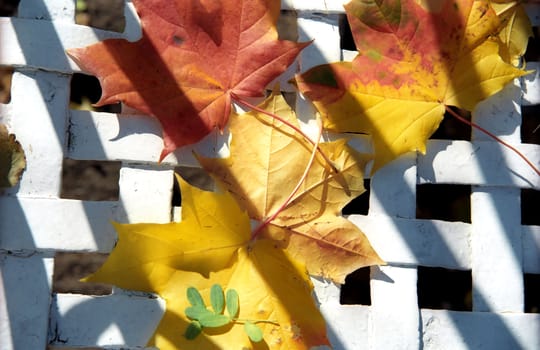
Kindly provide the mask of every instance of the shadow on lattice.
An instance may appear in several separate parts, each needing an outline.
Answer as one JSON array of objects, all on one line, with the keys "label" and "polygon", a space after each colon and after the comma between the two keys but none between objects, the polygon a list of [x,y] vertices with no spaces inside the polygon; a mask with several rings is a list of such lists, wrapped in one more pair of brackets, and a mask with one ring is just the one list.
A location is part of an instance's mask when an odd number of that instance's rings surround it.
[{"label": "shadow on lattice", "polygon": [[[522,113],[521,138],[522,143],[540,144],[540,105],[535,105],[531,106],[521,106]],[[538,215],[538,203],[540,203],[540,191],[533,189],[521,189],[521,225],[533,225],[540,226],[540,215]],[[540,274],[524,274],[525,312],[532,313],[540,313]],[[540,61],[540,27],[534,27],[533,30],[534,37],[529,39],[528,48],[524,56],[525,62]]]},{"label": "shadow on lattice", "polygon": [[[420,308],[426,308],[471,311],[471,272],[432,267],[420,266],[418,270],[418,300]],[[417,189],[417,218],[470,222],[470,186],[456,185],[419,185]],[[371,305],[369,268],[362,268],[349,275],[341,289],[340,303],[345,304]],[[525,106],[523,110],[522,139],[524,143],[540,143],[540,106]],[[445,117],[438,130],[431,139],[470,140],[471,128],[451,118]],[[526,312],[539,312],[539,296],[540,275],[525,274],[525,302]],[[99,266],[99,261],[105,259],[105,255],[85,256],[76,253],[77,258],[75,263],[68,252],[57,257],[60,268],[65,262],[86,265],[84,273],[72,272],[71,279],[78,279]],[[540,201],[540,191],[522,189],[522,217],[526,218],[522,224],[539,225],[534,205]],[[117,182],[118,165],[107,162],[96,162],[79,165],[75,173],[82,169],[95,168],[105,178],[96,177],[101,185],[107,187],[108,182]],[[75,74],[73,80],[74,84],[72,92],[77,92],[79,80],[83,88],[88,89],[87,95],[90,101],[96,102],[101,92],[96,92],[99,87],[96,78]],[[354,214],[367,215],[369,208],[369,178],[365,183],[368,191],[351,202],[343,211],[343,215]],[[177,168],[178,172],[191,183],[206,189],[214,188],[211,180],[204,178],[199,169],[189,168]],[[64,273],[55,271],[55,292],[109,293],[111,289],[103,291],[83,291],[80,286],[66,287],[62,286]],[[340,16],[340,28],[342,49],[355,50],[345,16]],[[179,189],[175,187],[172,206],[180,206],[181,198]],[[118,199],[118,188],[110,195],[113,201]],[[77,100],[77,94],[72,94],[73,102],[81,104],[82,100]],[[71,160],[66,160],[66,170],[72,166]],[[102,111],[118,113],[114,108]],[[87,200],[108,200],[78,197]],[[97,195],[95,188],[87,191]],[[65,198],[76,198],[67,193]],[[463,115],[470,120],[470,114]]]},{"label": "shadow on lattice", "polygon": [[[418,266],[418,308],[442,309],[460,311],[472,311],[472,283],[470,270],[463,271],[434,267]],[[420,219],[471,222],[470,207],[471,185],[425,184],[416,187],[417,208],[416,218]],[[361,268],[347,276],[345,285],[341,285],[340,304],[371,305],[370,284],[370,268]],[[521,139],[523,143],[540,144],[540,105],[522,107]],[[471,127],[446,114],[438,129],[429,139],[471,141]],[[540,201],[540,191],[528,189],[521,189],[521,200],[522,225],[540,225],[537,205]],[[524,274],[524,284],[525,312],[538,314],[540,307],[540,275],[532,274]],[[354,214],[367,215],[369,210],[369,178],[365,183],[367,192],[355,199],[342,210],[344,215]],[[343,14],[339,20],[339,25],[342,50],[357,50],[346,18]],[[526,61],[540,61],[540,52],[539,27],[532,29],[536,36],[530,39],[529,48],[525,56]],[[471,112],[455,109],[464,119],[471,120]]]},{"label": "shadow on lattice", "polygon": [[[117,201],[119,197],[119,173],[121,166],[121,162],[65,159],[63,164],[61,198],[88,201]],[[60,252],[56,254],[53,281],[53,291],[60,293],[73,293],[95,295],[111,294],[111,287],[107,285],[80,282],[79,279],[96,271],[106,260],[108,254],[92,253],[80,253]],[[70,108],[77,110],[86,110],[111,113],[121,113],[121,104],[108,105],[97,107],[91,105],[98,101],[102,93],[101,85],[96,77],[77,73],[72,75],[70,94]],[[98,0],[87,1],[88,9],[78,11],[78,15],[90,14],[95,15],[101,11],[107,12],[110,17],[93,19],[78,18],[78,23],[109,30],[121,31],[124,25],[123,18],[123,12],[110,12],[108,8],[109,3]],[[210,177],[201,169],[179,166],[174,169],[179,174],[189,183],[206,190],[214,190],[214,184]],[[177,183],[175,181],[173,191],[172,206],[181,206],[181,194]],[[286,14],[279,18],[285,27],[297,18],[293,16]],[[279,36],[296,40],[297,33],[291,32],[282,32]],[[115,1],[113,9],[117,7],[115,2],[123,6],[123,1]],[[87,23],[80,23],[87,19]]]},{"label": "shadow on lattice", "polygon": [[[417,218],[470,222],[470,186],[432,185],[417,186]],[[419,267],[419,289],[419,307],[427,307],[454,310],[461,310],[472,291],[471,282],[467,283],[467,278],[453,278],[456,283],[445,289],[432,288],[439,281],[446,281],[448,276],[461,276],[462,271],[457,271],[440,268],[425,268]],[[368,267],[359,269],[347,276],[345,284],[341,286],[340,299],[340,304],[348,304],[371,305],[370,284],[370,269]],[[470,127],[451,118],[445,118],[432,139],[470,140],[471,132]],[[343,210],[344,215],[356,214],[368,215],[369,207],[370,180],[366,178],[364,185],[367,191],[349,203]],[[351,31],[345,16],[341,15],[339,21],[341,48],[345,50],[356,50]],[[470,277],[470,272],[462,272]],[[470,114],[464,116],[470,119]]]}]

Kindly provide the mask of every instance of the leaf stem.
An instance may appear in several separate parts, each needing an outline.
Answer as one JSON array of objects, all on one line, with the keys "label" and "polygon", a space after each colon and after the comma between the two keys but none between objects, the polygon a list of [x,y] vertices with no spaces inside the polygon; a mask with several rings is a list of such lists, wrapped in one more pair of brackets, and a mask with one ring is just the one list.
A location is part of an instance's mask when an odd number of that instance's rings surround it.
[{"label": "leaf stem", "polygon": [[319,142],[322,131],[322,125],[318,118],[317,120],[319,123],[319,131],[318,135],[317,140],[314,144],[312,152],[308,163],[306,167],[302,176],[292,191],[287,198],[283,203],[272,215],[267,218],[256,227],[253,231],[251,235],[251,239],[252,241],[261,233],[263,229],[279,215],[290,202],[294,196],[298,191],[305,180],[312,166],[316,154],[319,147]]},{"label": "leaf stem", "polygon": [[446,111],[452,116],[458,120],[482,132],[492,138],[499,143],[511,150],[515,153],[526,162],[526,164],[530,166],[536,174],[540,176],[540,170],[525,156],[516,148],[482,127],[477,124],[462,117],[457,113],[447,106],[445,106]]},{"label": "leaf stem", "polygon": [[278,321],[272,320],[253,320],[249,319],[233,318],[232,321],[236,323],[244,323],[248,322],[255,323],[268,323],[276,325],[280,325]]},{"label": "leaf stem", "polygon": [[[327,164],[331,167],[331,170],[335,173],[339,172],[335,165],[321,149],[318,145],[318,140],[314,141],[298,127],[288,121],[277,115],[267,111],[244,100],[240,97],[232,92],[230,92],[232,100],[238,103],[258,112],[266,115],[281,122],[289,127],[298,133],[311,144],[317,147],[316,149],[325,160]],[[320,133],[319,138],[320,140]]]}]

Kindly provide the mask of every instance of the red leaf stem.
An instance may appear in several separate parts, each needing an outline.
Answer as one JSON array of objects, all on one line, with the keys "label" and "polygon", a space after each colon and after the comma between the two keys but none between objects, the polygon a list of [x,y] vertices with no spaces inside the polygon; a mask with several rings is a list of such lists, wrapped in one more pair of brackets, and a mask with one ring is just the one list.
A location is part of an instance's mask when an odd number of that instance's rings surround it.
[{"label": "red leaf stem", "polygon": [[266,115],[281,122],[289,127],[301,135],[309,142],[313,145],[317,145],[316,149],[319,153],[325,160],[327,164],[331,167],[331,170],[335,173],[339,172],[334,164],[328,157],[318,146],[318,142],[313,141],[310,137],[303,132],[300,128],[277,115],[267,111],[263,109],[244,100],[235,94],[231,92],[231,98],[234,102],[238,103],[258,112]]},{"label": "red leaf stem", "polygon": [[300,187],[307,177],[308,173],[311,168],[318,150],[319,150],[319,141],[321,137],[322,131],[322,124],[318,118],[317,120],[319,127],[319,132],[315,142],[313,142],[313,149],[311,153],[310,159],[306,167],[302,176],[295,187],[291,192],[287,198],[283,203],[272,215],[267,218],[256,227],[253,231],[251,235],[251,241],[255,240],[265,227],[275,219],[289,204],[293,198],[300,188]]},{"label": "red leaf stem", "polygon": [[466,119],[462,117],[450,108],[447,106],[445,106],[446,111],[452,116],[458,120],[482,132],[492,138],[496,141],[514,152],[526,162],[536,173],[536,174],[540,176],[540,170],[525,156],[517,149],[511,145],[477,124]]}]

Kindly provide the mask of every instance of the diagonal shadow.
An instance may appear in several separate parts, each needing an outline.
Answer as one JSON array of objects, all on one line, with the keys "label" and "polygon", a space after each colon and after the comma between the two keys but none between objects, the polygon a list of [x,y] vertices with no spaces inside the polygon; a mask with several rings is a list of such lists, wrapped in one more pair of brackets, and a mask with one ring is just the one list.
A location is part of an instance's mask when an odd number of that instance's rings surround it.
[{"label": "diagonal shadow", "polygon": [[[462,257],[458,257],[457,252],[451,248],[445,240],[445,235],[432,220],[421,220],[421,225],[416,232],[412,231],[402,230],[404,218],[414,219],[414,214],[403,212],[388,218],[396,229],[402,233],[402,242],[411,254],[418,265],[433,267],[444,267],[452,269],[462,269],[465,262]],[[373,176],[371,183],[371,195],[378,201],[377,206],[395,208],[395,197],[391,195],[377,196],[377,192],[388,193],[388,182],[391,181],[398,184],[392,186],[401,198],[415,198],[415,189],[410,187],[407,183],[401,182],[391,174],[394,167],[402,168],[407,163],[406,158],[391,163]],[[449,311],[448,315],[453,322],[455,328],[460,334],[465,344],[473,344],[489,338],[488,334],[476,334],[470,332],[470,327],[475,323],[463,322],[463,312]],[[519,349],[523,346],[501,317],[494,313],[492,314],[491,324],[498,334],[498,339],[505,339],[506,344],[512,345],[508,348]],[[486,302],[485,297],[479,292],[475,302]],[[420,335],[423,328],[422,315],[420,312],[419,329]],[[393,262],[389,261],[390,265],[403,265],[400,261]]]},{"label": "diagonal shadow", "polygon": [[[157,47],[149,40],[143,38],[142,43],[144,46],[144,54],[136,61],[126,57],[125,53],[122,49],[127,44],[117,40],[113,41],[106,41],[103,43],[116,65],[122,68],[134,89],[140,97],[150,108],[148,112],[152,112],[151,107],[154,103],[156,97],[149,87],[153,84],[169,87],[168,95],[177,98],[184,98],[185,93],[178,85],[170,67],[161,59],[160,52],[160,48]],[[129,72],[136,72],[140,67],[144,67],[149,70],[152,76],[159,72],[160,81],[149,81],[147,77],[134,74],[129,74]],[[174,334],[170,333],[161,334],[165,337],[172,341],[182,331],[180,330]],[[188,112],[195,115],[197,110],[189,103],[183,113]],[[67,316],[74,313],[80,312],[82,307],[77,306],[70,311]],[[193,124],[188,127],[195,129],[202,127],[202,124]],[[209,33],[214,40],[220,40],[216,33]],[[182,40],[175,36],[175,44],[181,44]],[[149,285],[150,281],[147,279],[138,282]],[[169,318],[175,316],[168,312],[164,317]],[[205,348],[213,348],[209,342],[205,344]],[[200,123],[198,119],[194,119],[192,123]],[[148,276],[139,276],[144,279]],[[143,28],[143,35],[146,34]],[[182,324],[185,328],[187,324]],[[119,50],[118,46],[122,46]]]},{"label": "diagonal shadow", "polygon": [[[440,7],[441,2],[429,2],[424,2],[432,13],[431,18],[436,36],[441,55],[445,55],[444,48],[448,39],[448,31],[449,23],[455,24],[459,27],[466,27],[466,23],[463,23],[457,13]],[[500,317],[495,316],[493,320],[493,325],[507,341],[511,348],[520,348],[521,346],[518,339],[516,337]],[[456,327],[462,336],[466,343],[471,342],[471,334],[468,329],[471,325],[460,322],[459,318],[452,318]],[[475,289],[473,284],[475,309],[477,308],[481,310],[486,304],[486,298],[479,290]],[[460,52],[460,65],[467,67],[474,67],[474,62],[470,52]],[[508,238],[508,248],[512,250],[516,261],[519,267],[521,263],[521,253],[515,250],[522,248],[516,246],[512,238]],[[480,82],[480,76],[473,68],[467,71],[470,75],[469,78],[473,83]],[[510,234],[514,232],[515,227],[505,224],[512,221],[501,220],[506,232]],[[447,73],[451,78],[455,67],[450,64],[443,65]],[[465,96],[461,95],[457,95],[457,104],[466,106],[467,102],[463,100]],[[444,255],[451,257],[452,263],[458,265],[456,260],[449,248]],[[454,89],[458,89],[459,87],[454,79],[450,79],[449,83]],[[504,210],[498,209],[501,217],[505,216]],[[444,242],[437,242],[437,245],[445,247]],[[444,14],[443,18],[435,15],[442,12]],[[439,240],[440,236],[436,234],[436,240]],[[489,97],[485,92],[483,98]],[[475,271],[473,271],[473,280]],[[450,313],[451,316],[456,314]]]},{"label": "diagonal shadow", "polygon": [[[18,73],[35,80],[53,127],[55,135],[46,135],[51,138],[51,142],[59,144],[63,151],[69,146],[66,131],[69,124],[67,111],[60,115],[57,110],[68,108],[68,100],[58,100],[66,94],[57,94],[56,89],[65,89],[57,83],[58,77],[63,77],[68,87],[68,75],[52,73],[50,81],[48,73],[42,72],[40,68],[47,69],[49,62],[55,61],[56,66],[64,67],[68,70],[69,64],[62,41],[55,29],[52,22],[48,22],[52,17],[49,8],[50,4],[43,0],[26,1],[22,0],[19,9],[20,16],[32,19],[40,19],[39,26],[43,31],[42,35],[46,37],[47,48],[43,51],[43,43],[35,43],[32,31],[26,26],[27,22],[14,18],[12,23],[20,48],[27,62],[31,62],[32,68],[27,70],[21,69]],[[25,346],[39,340],[46,340],[47,327],[40,325],[30,329],[36,328],[44,332],[37,337],[29,337],[25,330],[34,331],[20,325],[29,321],[22,318],[27,316],[21,310],[26,309],[22,305],[30,303],[25,298],[34,298],[21,290],[25,285],[16,282],[10,271],[2,269],[3,289],[3,294],[6,304],[6,311],[9,322],[11,340],[5,340],[12,343],[14,347]],[[4,235],[19,234],[15,241],[17,245],[22,244],[24,248],[33,251],[40,250],[35,244],[33,235],[36,234],[28,224],[26,210],[20,202],[15,205],[11,199],[8,207],[1,208],[2,222],[8,227],[19,227],[18,232],[2,232],[4,243],[0,242],[0,249],[10,246],[10,237]],[[43,304],[49,308],[50,300],[49,278],[52,271],[48,271],[43,264],[36,264],[33,257],[42,256],[39,252],[34,255],[29,263],[29,268],[32,268],[32,285],[40,289],[45,288],[49,301]],[[92,232],[96,234],[95,241],[99,250],[112,248],[113,245],[103,244],[103,223],[87,220]],[[130,327],[123,327],[122,321],[113,319],[107,320],[108,324],[94,324],[95,328],[103,330],[116,323],[127,339],[131,336],[126,333]],[[96,206],[92,203],[82,201],[82,208],[88,218],[94,217]],[[96,144],[94,150],[98,157],[105,158],[105,152],[101,144]],[[80,311],[91,309],[93,304],[82,303]],[[33,344],[29,348],[44,348],[47,344]],[[46,322],[48,310],[41,310],[43,318]],[[103,32],[87,27],[88,31],[95,31],[97,37]],[[135,22],[136,18],[126,18],[126,24]],[[97,130],[93,128],[85,131],[97,134]],[[44,257],[52,258],[52,252],[47,252]],[[120,207],[119,217],[126,216]],[[61,167],[59,173],[49,175],[60,177]],[[104,230],[110,234],[114,233],[112,229]],[[60,188],[51,190],[57,190],[56,196],[59,196]],[[130,16],[131,12],[126,10],[126,16]],[[54,216],[62,213],[50,213]],[[8,262],[11,254],[8,250]],[[74,310],[75,314],[80,310]],[[39,318],[32,316],[34,320]],[[29,115],[24,117],[33,118]]]},{"label": "diagonal shadow", "polygon": [[[497,220],[501,227],[506,241],[506,248],[510,251],[511,257],[507,257],[513,261],[506,261],[516,270],[508,277],[520,275],[522,280],[511,279],[513,284],[521,284],[519,289],[523,290],[522,252],[520,223],[516,216],[519,217],[519,203],[516,199],[514,203],[514,209],[507,205],[506,200],[500,201],[499,196],[502,190],[492,187],[488,187],[486,192],[496,191],[488,195],[497,215],[490,220]],[[484,311],[490,311],[491,307],[488,301],[490,299],[483,295],[478,286],[473,283],[473,310]],[[519,127],[520,122],[517,110],[507,119],[493,116],[493,125],[498,122],[507,129],[501,132],[512,134],[514,127]],[[444,24],[439,18],[433,18],[439,45],[441,49],[441,56],[443,53],[443,48],[446,40]],[[483,173],[485,179],[489,179],[493,167],[488,164],[482,157],[475,157],[480,169]],[[460,58],[460,65],[467,67],[475,67],[473,58],[470,53],[464,52]],[[480,88],[481,77],[475,69],[466,70],[470,76],[469,79]],[[448,18],[449,9],[445,9],[437,8],[437,2],[432,1],[426,3],[430,10],[434,11],[444,11],[445,14],[444,18]],[[505,183],[512,183],[512,171],[499,171],[499,174]],[[473,8],[468,18],[474,18],[485,13],[478,14],[488,9],[481,6],[478,8]],[[468,103],[465,95],[459,94],[455,105],[466,106]],[[473,129],[472,140],[485,138],[487,137],[474,128]],[[485,191],[481,186],[477,189],[473,188],[472,198],[476,197],[474,192],[479,191],[476,196],[482,195]],[[449,82],[455,91],[460,88],[455,79],[450,79]],[[450,77],[453,72],[454,67],[447,65],[443,65]],[[510,100],[513,87],[509,87],[498,94],[500,95],[506,93],[510,90]],[[490,96],[488,92],[481,92],[482,101]],[[484,244],[473,237],[473,245]],[[459,23],[459,18],[452,19],[450,14],[451,23]],[[486,272],[479,272],[472,270],[473,282],[475,277],[475,272],[481,274]],[[474,31],[467,31],[469,36],[474,37]],[[502,154],[503,146],[497,143],[498,148]],[[490,129],[489,121],[485,118],[482,119],[489,124],[485,128]],[[502,114],[502,111],[495,110],[493,113]],[[472,110],[473,121],[475,121],[475,114]],[[474,110],[478,110],[481,105],[480,103]],[[502,170],[506,170],[508,168],[502,165]],[[461,23],[460,26],[466,26],[467,23]],[[485,281],[487,277],[479,277]],[[478,220],[480,219],[477,215],[474,219]],[[519,192],[518,188],[513,192]],[[478,228],[480,223],[476,222]],[[507,103],[504,99],[502,103]],[[513,96],[517,97],[517,93]]]},{"label": "diagonal shadow", "polygon": [[[151,35],[142,28],[143,37],[137,43],[141,51],[136,60],[126,54],[132,45],[123,39],[104,40],[102,44],[115,66],[119,67],[131,86],[133,86],[132,92],[149,108],[143,112],[159,116],[171,119],[165,121],[173,120],[178,113],[197,115],[197,109],[189,100],[186,93],[179,85],[173,73],[174,67],[170,67],[162,58],[163,47],[158,47],[148,38],[155,35]],[[159,335],[165,338],[171,343],[182,334],[183,330],[187,328],[187,323],[171,312],[166,312],[162,321],[178,323],[178,329],[173,332],[170,328]],[[159,109],[154,109],[156,97],[160,97],[163,104],[172,99],[179,99],[183,101],[184,110],[178,112],[169,107],[170,115],[163,115],[163,106],[158,106]],[[190,131],[195,134],[197,130],[204,130],[208,128],[199,118],[191,118],[188,125],[184,125],[184,129]],[[77,315],[84,315],[89,306],[83,303],[70,309],[64,317],[68,319]],[[138,285],[148,286],[147,291],[151,291],[152,282],[146,274],[138,274]],[[108,325],[104,323],[98,325],[92,331],[91,341],[98,336]],[[194,40],[194,38],[181,38],[172,32],[174,44],[179,46],[186,40]],[[217,348],[209,339],[201,337],[202,347],[212,349]],[[214,32],[208,33],[213,40],[220,41],[221,33]],[[157,88],[161,92],[166,91],[166,96],[157,96],[153,89]],[[121,101],[123,96],[119,95],[108,99],[107,103],[116,99]],[[166,28],[156,34],[172,34],[165,32],[170,29]],[[147,74],[136,74],[143,69]],[[166,13],[170,17],[174,17],[174,13]],[[216,12],[213,20],[220,17]],[[194,69],[193,74],[198,74]],[[134,251],[135,256],[139,255]]]},{"label": "diagonal shadow", "polygon": [[[31,231],[25,222],[21,222],[16,225],[1,225],[0,233],[0,323],[3,323],[0,332],[3,338],[2,349],[5,344],[6,349],[16,349],[22,346],[39,349],[44,348],[47,337],[47,324],[50,299],[50,280],[52,271],[46,268],[44,260],[52,258],[51,254],[46,252],[37,252],[32,248],[33,244],[32,237],[23,237],[23,240],[28,240],[30,244],[17,251],[8,248],[10,235],[24,234]],[[0,221],[4,223],[8,220],[4,199],[0,196]],[[23,210],[12,201],[8,202],[10,211],[21,211]],[[24,328],[28,332],[21,332]]]},{"label": "diagonal shadow", "polygon": [[[123,68],[134,88],[140,95],[145,102],[150,105],[155,98],[148,87],[148,81],[136,75],[129,75],[129,71],[136,71],[142,66],[148,67],[159,73],[161,80],[154,83],[162,85],[169,85],[171,96],[184,96],[183,92],[178,86],[171,70],[161,59],[157,48],[146,40],[145,55],[140,57],[137,61],[126,57],[122,54],[122,50],[118,50],[115,44],[128,45],[130,44],[122,38],[102,41],[107,50],[118,66]],[[97,343],[102,333],[113,324],[117,326],[123,334],[125,339],[130,337],[137,342],[146,341],[136,335],[131,333],[133,330],[129,323],[124,319],[117,318],[103,317],[99,323],[94,323],[87,333],[87,340],[91,343]],[[66,314],[62,315],[62,319],[84,320],[91,311],[93,306],[92,302],[83,302],[70,309]],[[139,283],[143,285],[151,285],[145,274],[138,276],[140,279]],[[127,219],[127,214],[124,209],[126,206],[120,203],[121,209],[119,215],[122,219]],[[135,20],[126,18],[126,27]],[[94,139],[98,139],[97,134],[97,130],[91,128],[90,132],[96,132]],[[194,113],[195,109],[192,105],[187,107]],[[104,150],[100,150],[104,159],[106,158]],[[170,334],[163,334],[164,337],[175,336]],[[168,313],[164,317],[169,318],[172,316]],[[132,14],[128,10],[125,15]],[[143,345],[141,343],[132,345]],[[146,34],[143,29],[143,36]],[[119,134],[122,135],[122,129]],[[211,348],[210,344],[207,345]]]},{"label": "diagonal shadow", "polygon": [[[445,48],[449,39],[448,35],[454,33],[448,32],[449,24],[457,25],[457,27],[466,28],[455,11],[449,11],[448,8],[441,12],[443,3],[434,1],[432,2],[423,2],[432,12],[428,18],[424,19],[432,23],[432,30],[435,34],[434,43],[427,43],[421,40],[424,38],[417,38],[416,42],[413,41],[414,37],[406,38],[410,40],[401,43],[407,46],[417,45],[419,49],[423,49],[427,45],[432,44],[438,47],[442,57],[450,53]],[[407,25],[406,21],[409,19],[402,10],[400,2],[385,3],[381,3],[383,7],[387,5],[386,12],[379,15],[383,18],[387,16],[398,16],[395,25],[392,29],[394,34],[399,32],[401,25]],[[513,348],[520,348],[519,341],[509,328],[505,324],[501,318],[495,315],[496,319],[494,323],[498,331],[506,338]],[[444,255],[449,259],[451,264],[455,264],[459,266],[456,258],[451,250],[438,234],[433,238],[439,248],[444,250]],[[455,47],[460,55],[460,64],[464,67],[474,67],[472,57],[468,51],[461,52],[460,47]],[[470,339],[471,334],[466,329],[467,325],[461,323],[456,319],[454,323],[462,336],[465,340]],[[400,189],[400,196],[415,198],[415,189],[405,186]],[[477,85],[480,80],[479,75],[474,69],[470,69],[468,79],[472,85]],[[372,181],[372,187],[374,183],[376,189],[378,180],[380,178],[382,191],[385,191],[384,179],[378,174],[374,174]],[[442,65],[442,69],[449,73],[453,72],[455,67],[451,61]],[[404,240],[410,250],[414,252],[416,248],[413,243],[406,237],[404,232]],[[476,291],[476,302],[480,304],[488,298]],[[395,203],[391,202],[381,202],[383,208],[386,206],[395,207]],[[351,107],[351,109],[360,111],[364,110],[364,106],[358,105]],[[450,87],[458,87],[457,81],[450,79],[449,84]],[[459,94],[456,99],[456,104],[467,101],[460,101],[464,96]],[[374,135],[380,134],[374,125],[370,125]],[[517,261],[520,261],[520,253],[514,250],[513,252]],[[449,1],[445,3],[451,7],[455,4]],[[488,96],[483,91],[481,94],[484,98]],[[432,231],[437,232],[436,227],[432,227]],[[421,256],[417,260],[422,261]],[[395,224],[398,227],[397,221]],[[419,328],[421,331],[421,324]]]},{"label": "diagonal shadow", "polygon": [[[12,339],[3,339],[15,349],[22,346],[36,348],[44,348],[47,337],[47,317],[50,300],[50,275],[51,271],[47,271],[43,258],[51,258],[50,253],[36,252],[37,248],[34,242],[29,225],[24,219],[19,222],[13,220],[13,216],[6,217],[10,210],[16,212],[15,218],[25,218],[24,209],[18,201],[12,200],[11,196],[7,196],[1,200],[0,214],[6,226],[0,236],[0,245],[2,260],[1,268],[2,289],[7,317],[7,334]],[[15,241],[22,244],[28,251],[27,256],[23,255],[19,257],[11,254],[9,242],[12,235],[18,235]],[[43,100],[48,100],[53,103],[54,96],[49,95],[55,89],[55,85],[47,85],[47,81],[38,81],[39,88],[42,92]],[[54,125],[57,132],[56,139],[51,141],[59,144],[63,137],[64,128],[60,132],[61,121],[51,121]],[[21,74],[33,77],[31,72],[20,71]],[[12,103],[17,103],[18,97],[13,96]],[[30,118],[33,116],[15,116],[20,117]],[[50,115],[54,110],[48,109]],[[46,301],[41,297],[46,295]],[[33,280],[27,281],[28,276]]]}]

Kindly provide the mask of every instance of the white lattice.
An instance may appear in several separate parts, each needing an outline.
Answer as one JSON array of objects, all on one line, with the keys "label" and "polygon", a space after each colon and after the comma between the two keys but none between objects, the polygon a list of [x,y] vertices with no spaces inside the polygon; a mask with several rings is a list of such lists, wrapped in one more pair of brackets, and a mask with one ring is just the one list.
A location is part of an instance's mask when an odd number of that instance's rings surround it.
[{"label": "white lattice", "polygon": [[[15,66],[10,105],[0,105],[0,121],[16,134],[26,152],[28,166],[19,187],[0,195],[0,349],[43,349],[49,344],[55,347],[143,348],[162,315],[163,306],[160,300],[144,295],[119,291],[110,296],[100,297],[51,293],[51,280],[55,251],[110,252],[117,238],[109,220],[125,222],[166,222],[171,220],[171,202],[174,167],[181,158],[183,164],[195,165],[189,151],[168,157],[163,164],[156,164],[162,146],[159,123],[145,116],[122,116],[69,109],[69,76],[78,70],[65,54],[65,48],[80,47],[106,38],[121,37],[134,40],[141,34],[131,3],[125,6],[126,30],[121,35],[74,24],[74,0],[21,0],[17,18],[0,18],[0,64]],[[350,215],[350,219],[365,231],[373,245],[388,265],[371,269],[371,305],[339,305],[339,287],[328,282],[315,280],[320,307],[328,323],[329,335],[335,349],[540,349],[540,314],[524,313],[523,273],[540,274],[540,226],[523,226],[520,221],[520,188],[540,189],[540,179],[513,154],[482,134],[474,132],[472,141],[429,141],[427,155],[409,154],[387,166],[371,179],[369,215]],[[317,39],[302,54],[297,63],[282,80],[284,90],[292,90],[286,82],[294,72],[314,65],[349,57],[352,53],[341,50],[338,23],[344,1],[340,0],[283,0],[282,9],[297,11],[299,41]],[[538,72],[481,104],[475,120],[518,148],[535,164],[540,165],[540,146],[520,143],[521,103],[540,104],[540,81]],[[64,158],[122,161],[119,201],[95,202],[60,199],[62,162]],[[473,272],[473,312],[419,309],[417,293],[417,266],[443,267]],[[416,219],[416,185],[425,183],[473,185],[471,200],[471,223]],[[299,97],[296,111],[303,116],[313,115],[312,107]],[[529,5],[528,12],[536,27],[540,21],[540,5]],[[358,148],[367,143],[365,139],[357,139]],[[197,150],[202,153],[210,151],[203,144]],[[530,62],[530,68],[539,67],[539,62]]]}]

